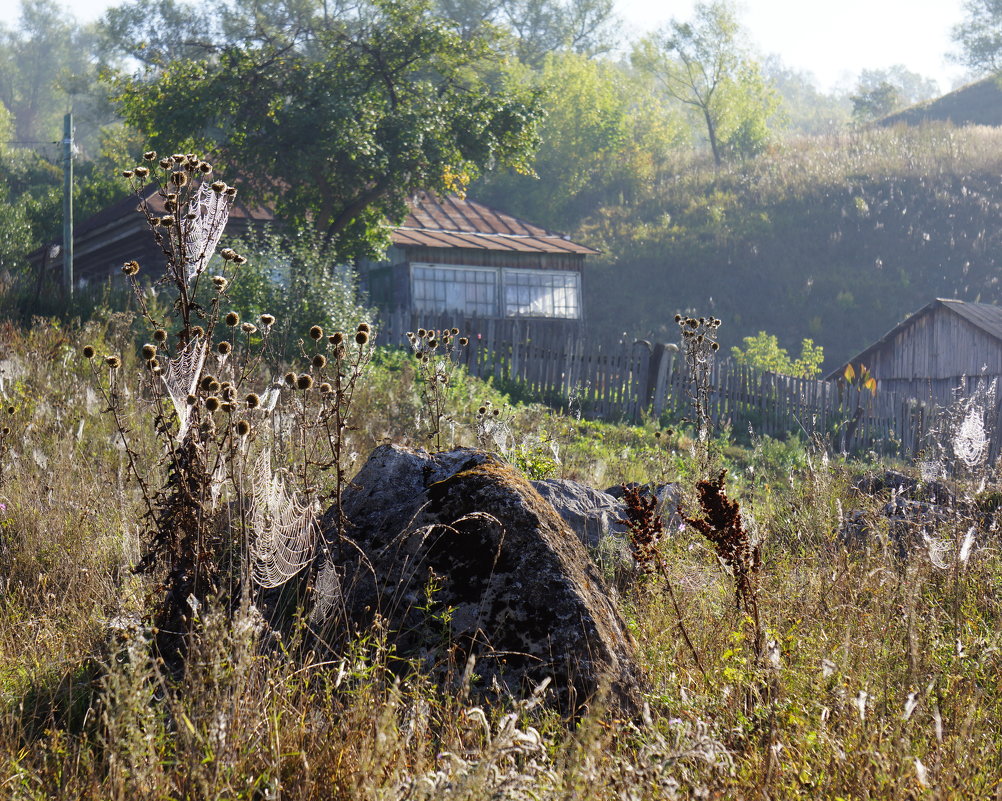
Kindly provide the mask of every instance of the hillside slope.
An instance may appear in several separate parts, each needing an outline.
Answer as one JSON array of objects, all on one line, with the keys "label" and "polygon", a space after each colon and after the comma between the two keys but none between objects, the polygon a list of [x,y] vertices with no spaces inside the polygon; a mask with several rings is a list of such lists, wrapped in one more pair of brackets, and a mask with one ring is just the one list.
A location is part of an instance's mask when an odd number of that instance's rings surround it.
[{"label": "hillside slope", "polygon": [[661,340],[675,339],[673,314],[688,309],[722,318],[721,344],[740,344],[741,338],[763,329],[778,336],[782,345],[794,349],[805,336],[824,346],[828,365],[848,358],[936,295],[1002,303],[999,280],[1002,251],[1002,132],[993,128],[938,125],[859,132],[791,143],[750,162],[719,171],[701,165],[662,180],[644,204],[606,209],[583,225],[583,233],[608,254],[604,263],[594,265],[586,282],[587,312],[594,327],[609,336],[624,332]]}]

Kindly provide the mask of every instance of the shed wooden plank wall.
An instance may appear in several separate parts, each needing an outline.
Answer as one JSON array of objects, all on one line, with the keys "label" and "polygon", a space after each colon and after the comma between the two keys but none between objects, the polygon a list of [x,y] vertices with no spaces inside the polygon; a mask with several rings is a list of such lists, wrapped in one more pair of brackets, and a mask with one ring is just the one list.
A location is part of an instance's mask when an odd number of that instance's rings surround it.
[{"label": "shed wooden plank wall", "polygon": [[938,307],[917,318],[889,341],[880,345],[861,359],[880,382],[895,382],[895,388],[913,386],[918,390],[925,382],[981,375],[1002,375],[1002,343],[946,307]]}]

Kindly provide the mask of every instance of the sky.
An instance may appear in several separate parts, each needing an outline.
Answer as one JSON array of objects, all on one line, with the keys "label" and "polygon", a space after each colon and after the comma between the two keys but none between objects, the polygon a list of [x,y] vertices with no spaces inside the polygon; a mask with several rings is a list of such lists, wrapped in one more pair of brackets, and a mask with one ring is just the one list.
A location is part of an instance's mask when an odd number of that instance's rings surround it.
[{"label": "sky", "polygon": [[[963,69],[947,61],[946,54],[955,50],[949,32],[963,17],[963,0],[788,0],[739,0],[740,16],[753,46],[762,55],[777,54],[785,66],[812,74],[821,89],[851,89],[861,69],[879,69],[901,64],[910,70],[937,81],[944,93],[965,80]],[[625,36],[638,36],[668,22],[671,18],[688,19],[694,0],[615,0]],[[82,22],[97,19],[106,7],[115,3],[107,0],[64,0],[63,4]],[[0,0],[0,22],[15,24],[20,3],[16,0]]]}]

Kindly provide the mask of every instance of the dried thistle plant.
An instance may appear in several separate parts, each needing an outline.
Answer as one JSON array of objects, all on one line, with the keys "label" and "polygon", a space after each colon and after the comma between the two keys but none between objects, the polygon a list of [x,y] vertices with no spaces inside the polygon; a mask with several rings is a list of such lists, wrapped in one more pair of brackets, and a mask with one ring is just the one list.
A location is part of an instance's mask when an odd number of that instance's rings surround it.
[{"label": "dried thistle plant", "polygon": [[[207,273],[229,215],[237,189],[210,177],[213,167],[193,154],[176,154],[157,160],[156,152],[144,155],[145,164],[125,172],[140,201],[140,208],[166,261],[162,274],[151,277],[171,298],[166,312],[156,312],[146,303],[141,266],[133,260],[123,266],[149,330],[149,341],[140,348],[140,392],[127,392],[128,375],[117,354],[96,360],[93,347],[85,349],[119,431],[146,505],[144,550],[135,570],[155,577],[152,618],[158,654],[175,674],[183,668],[190,638],[212,609],[228,613],[249,603],[254,588],[279,586],[314,563],[319,496],[305,460],[303,473],[292,475],[271,469],[275,429],[269,424],[280,396],[278,389],[259,378],[275,319],[268,313],[250,322],[228,308],[227,294],[240,279],[245,258],[228,247],[217,251],[221,261],[213,275]],[[125,406],[144,398],[164,455],[151,476],[139,468],[139,460],[129,445],[129,419],[143,419]],[[293,382],[302,394],[315,389],[314,373],[305,373]]]},{"label": "dried thistle plant", "polygon": [[416,332],[408,332],[407,337],[417,360],[421,396],[429,418],[429,428],[428,439],[432,441],[437,450],[442,450],[442,435],[443,423],[452,422],[452,418],[446,410],[445,394],[459,365],[462,352],[470,341],[455,328],[438,331],[421,328]]}]

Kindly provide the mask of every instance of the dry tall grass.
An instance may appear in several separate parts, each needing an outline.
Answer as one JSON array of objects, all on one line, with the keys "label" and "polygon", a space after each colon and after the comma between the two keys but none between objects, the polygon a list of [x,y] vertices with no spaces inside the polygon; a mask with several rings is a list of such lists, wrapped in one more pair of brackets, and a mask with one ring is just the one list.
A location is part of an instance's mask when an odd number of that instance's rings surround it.
[{"label": "dry tall grass", "polygon": [[[85,341],[120,353],[130,368],[135,347],[121,318],[78,329],[63,330],[43,322],[28,330],[0,327],[2,480],[0,496],[0,797],[18,799],[302,798],[306,799],[557,798],[981,798],[1000,793],[1002,613],[997,592],[1002,566],[995,530],[983,532],[961,560],[966,534],[975,522],[959,511],[938,529],[935,562],[923,546],[901,561],[874,511],[877,503],[848,489],[848,465],[802,454],[788,463],[764,446],[729,465],[745,523],[763,543],[756,601],[767,644],[757,656],[752,625],[735,610],[733,580],[723,572],[710,545],[693,532],[671,531],[662,552],[678,607],[658,591],[657,578],[623,590],[621,599],[649,681],[649,714],[621,721],[604,712],[600,701],[578,722],[561,721],[530,701],[487,710],[456,699],[395,658],[382,630],[369,631],[327,664],[313,663],[288,642],[262,651],[254,610],[208,616],[194,644],[179,687],[151,657],[147,616],[155,588],[130,570],[139,557],[140,492],[128,475],[128,458],[77,354]],[[606,451],[579,435],[588,425],[522,408],[510,424],[579,432],[562,443],[561,467],[593,480],[632,480],[660,468],[668,479],[687,474],[692,460],[675,440],[643,462],[629,429],[605,428]],[[351,446],[360,452],[387,433],[407,429],[400,412],[418,412],[418,386],[380,368],[359,389]],[[838,542],[839,512],[858,507],[875,522],[869,547],[852,550]],[[137,454],[152,465],[160,454],[138,418],[129,420]],[[604,476],[578,467],[597,455],[606,462]],[[681,614],[693,649],[677,634]]]}]

